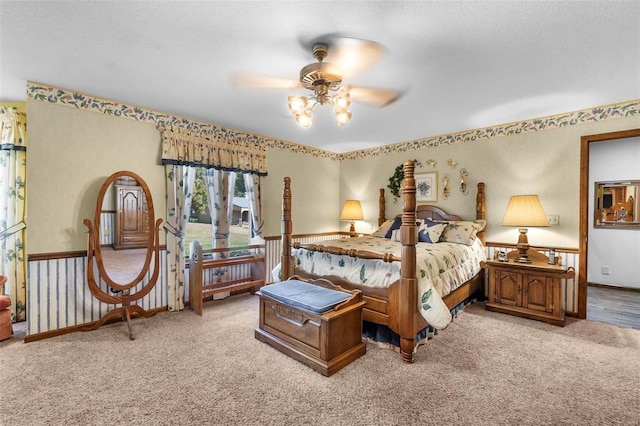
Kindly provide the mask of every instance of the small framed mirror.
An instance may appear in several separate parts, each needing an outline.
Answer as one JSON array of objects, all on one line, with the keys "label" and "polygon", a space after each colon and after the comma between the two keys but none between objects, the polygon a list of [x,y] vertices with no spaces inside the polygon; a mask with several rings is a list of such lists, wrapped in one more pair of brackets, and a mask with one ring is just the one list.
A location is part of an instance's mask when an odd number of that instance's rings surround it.
[{"label": "small framed mirror", "polygon": [[640,180],[631,180],[629,181],[611,181],[595,182],[594,199],[594,227],[609,228],[615,227],[634,228],[640,228],[640,216],[638,196],[640,192]]}]

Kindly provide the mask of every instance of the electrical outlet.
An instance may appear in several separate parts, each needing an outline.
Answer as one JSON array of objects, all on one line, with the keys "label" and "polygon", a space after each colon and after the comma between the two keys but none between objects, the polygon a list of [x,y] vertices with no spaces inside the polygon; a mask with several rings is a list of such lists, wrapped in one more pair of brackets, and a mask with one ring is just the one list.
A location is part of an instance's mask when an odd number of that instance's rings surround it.
[{"label": "electrical outlet", "polygon": [[610,267],[608,266],[601,266],[601,273],[604,275],[609,275],[610,273]]},{"label": "electrical outlet", "polygon": [[548,215],[547,218],[550,226],[551,225],[559,225],[559,216],[557,215]]}]

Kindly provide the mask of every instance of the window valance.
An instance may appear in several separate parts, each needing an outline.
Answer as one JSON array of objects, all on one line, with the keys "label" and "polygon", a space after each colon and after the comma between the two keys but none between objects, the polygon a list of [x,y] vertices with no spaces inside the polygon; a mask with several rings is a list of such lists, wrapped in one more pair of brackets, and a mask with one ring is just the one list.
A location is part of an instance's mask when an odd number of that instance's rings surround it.
[{"label": "window valance", "polygon": [[211,168],[230,171],[239,171],[263,176],[267,176],[266,163],[266,148],[263,142],[256,136],[230,131],[223,131],[222,136],[216,133],[204,131],[196,131],[174,126],[160,128],[162,136],[162,163]]}]

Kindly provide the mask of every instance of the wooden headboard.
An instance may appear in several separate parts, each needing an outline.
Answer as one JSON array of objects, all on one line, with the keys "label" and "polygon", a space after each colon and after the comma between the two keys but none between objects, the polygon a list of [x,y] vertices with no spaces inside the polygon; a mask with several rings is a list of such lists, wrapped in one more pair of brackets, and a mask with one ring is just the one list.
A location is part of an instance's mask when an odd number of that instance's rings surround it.
[{"label": "wooden headboard", "polygon": [[[448,213],[439,207],[432,205],[416,205],[416,217],[419,219],[424,219],[426,218],[437,221],[459,221],[464,220],[460,216]],[[476,210],[476,220],[486,220],[486,200],[484,191],[485,185],[483,182],[477,183]],[[379,226],[387,220],[385,210],[386,210],[385,197],[385,192],[384,188],[380,188],[379,203],[379,217],[378,222]],[[478,233],[478,236],[484,244],[485,240],[486,225],[484,230]],[[395,217],[401,217],[403,214],[399,214]]]}]

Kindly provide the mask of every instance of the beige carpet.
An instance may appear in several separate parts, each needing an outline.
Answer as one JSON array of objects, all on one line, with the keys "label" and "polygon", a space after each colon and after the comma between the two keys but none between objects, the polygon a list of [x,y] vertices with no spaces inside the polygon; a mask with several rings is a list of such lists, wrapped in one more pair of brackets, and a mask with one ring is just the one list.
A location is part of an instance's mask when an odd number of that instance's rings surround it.
[{"label": "beige carpet", "polygon": [[71,334],[32,343],[4,343],[0,347],[0,425],[76,424],[235,424],[239,425],[284,424],[394,425],[399,424],[574,425],[640,425],[640,331],[588,321],[569,320],[565,328],[486,311],[481,303],[470,306],[445,330],[418,351],[416,364],[402,364],[397,353],[368,344],[366,354],[328,379],[254,338],[258,305],[258,297],[247,295],[206,303],[203,318],[189,311],[159,314],[149,319],[137,319],[132,323],[137,340],[129,342],[125,323],[113,324],[92,332]]}]

